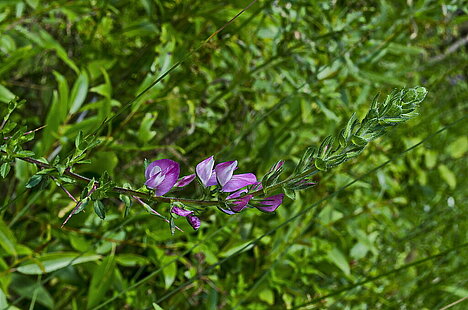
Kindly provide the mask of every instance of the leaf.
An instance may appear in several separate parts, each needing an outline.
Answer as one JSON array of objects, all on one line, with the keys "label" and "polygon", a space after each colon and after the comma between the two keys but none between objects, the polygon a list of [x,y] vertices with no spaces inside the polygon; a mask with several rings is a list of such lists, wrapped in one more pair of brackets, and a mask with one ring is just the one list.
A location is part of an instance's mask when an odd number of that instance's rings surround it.
[{"label": "leaf", "polygon": [[44,133],[41,140],[43,145],[42,148],[44,152],[48,150],[51,145],[56,138],[60,125],[64,122],[66,115],[66,112],[64,116],[63,114],[61,105],[57,91],[53,91],[52,98],[52,102],[49,109],[46,120],[46,128],[44,129]]},{"label": "leaf", "polygon": [[[33,309],[40,309],[45,307],[49,309],[54,309],[54,301],[52,297],[42,284],[36,280],[26,276],[15,273],[12,277],[12,281],[10,287],[16,294],[23,298],[26,298],[32,300],[34,299],[37,303],[44,307],[37,306]],[[1,310],[14,310],[19,308],[10,306],[9,308]]]},{"label": "leaf", "polygon": [[326,171],[327,170],[327,166],[326,162],[322,159],[320,158],[316,158],[314,163],[317,169],[322,171]]},{"label": "leaf", "polygon": [[8,103],[9,102],[15,98],[15,96],[12,92],[2,85],[0,83],[0,102]]},{"label": "leaf", "polygon": [[368,141],[365,139],[359,136],[354,135],[351,140],[353,144],[354,144],[358,146],[362,147],[366,145],[367,145]]},{"label": "leaf", "polygon": [[332,262],[347,275],[351,274],[350,273],[350,269],[349,264],[346,258],[342,252],[336,248],[335,248],[328,252],[328,257],[331,262]]},{"label": "leaf", "polygon": [[438,168],[439,173],[444,181],[449,185],[451,189],[455,189],[457,182],[455,174],[445,165],[439,165]]},{"label": "leaf", "polygon": [[116,256],[116,262],[121,265],[124,266],[128,267],[139,266],[143,266],[149,264],[149,262],[147,258],[143,256],[138,255],[129,253],[124,253]]},{"label": "leaf", "polygon": [[104,298],[105,294],[108,290],[113,281],[114,273],[116,269],[115,256],[112,254],[105,258],[94,271],[89,288],[88,294],[87,309],[91,308],[95,306]]},{"label": "leaf", "polygon": [[0,167],[0,176],[3,178],[5,178],[8,174],[11,168],[10,164],[8,163],[3,163]]},{"label": "leaf", "polygon": [[239,254],[243,252],[250,250],[253,246],[250,241],[247,241],[234,246],[222,251],[220,254],[217,254],[221,257],[226,257],[230,256],[234,254]]},{"label": "leaf", "polygon": [[296,195],[295,190],[287,188],[288,187],[283,187],[284,192],[286,196],[292,200],[295,200],[296,199]]},{"label": "leaf", "polygon": [[75,146],[78,150],[82,150],[81,146],[83,142],[83,132],[80,130],[77,135],[75,139]]},{"label": "leaf", "polygon": [[35,261],[31,260],[27,261],[17,268],[17,271],[24,274],[35,274],[35,275],[47,273],[61,269],[69,266],[97,260],[101,258],[101,255],[91,254],[83,254],[72,252],[61,252],[59,253],[54,253],[46,254],[40,257]]},{"label": "leaf", "polygon": [[351,136],[353,129],[357,120],[357,117],[355,112],[354,112],[348,121],[348,122],[344,130],[343,135],[345,140],[348,140]]},{"label": "leaf", "polygon": [[8,309],[8,305],[6,296],[2,289],[0,287],[0,309]]},{"label": "leaf", "polygon": [[105,207],[103,203],[99,200],[95,200],[97,201],[94,201],[94,210],[95,212],[102,220],[105,219]]},{"label": "leaf", "polygon": [[138,132],[138,138],[141,142],[146,143],[150,141],[156,135],[156,131],[151,130],[152,127],[157,117],[157,113],[156,115],[154,115],[150,113],[146,113],[140,125]]},{"label": "leaf", "polygon": [[174,260],[173,257],[168,256],[164,256],[161,263],[164,266],[162,271],[164,276],[165,289],[166,288],[167,289],[172,286],[172,285],[175,280],[177,273],[177,266],[175,262],[168,263],[173,260]]},{"label": "leaf", "polygon": [[448,153],[454,158],[461,158],[467,152],[468,148],[468,138],[465,136],[461,137],[460,137],[450,144],[447,148]]},{"label": "leaf", "polygon": [[35,174],[29,179],[26,185],[26,188],[32,188],[38,185],[41,181],[43,177],[42,175]]},{"label": "leaf", "polygon": [[58,106],[59,106],[57,110],[59,114],[55,116],[61,120],[63,120],[67,117],[69,102],[68,104],[69,96],[69,87],[67,82],[64,76],[59,73],[55,71],[53,73],[57,81],[58,85]]},{"label": "leaf", "polygon": [[86,73],[87,72],[82,71],[75,82],[72,89],[69,102],[70,105],[69,114],[73,114],[77,112],[80,108],[84,102],[86,98],[88,90],[88,77]]},{"label": "leaf", "polygon": [[274,303],[274,293],[272,290],[268,289],[263,289],[259,294],[259,299],[265,302],[270,305],[273,305]]},{"label": "leaf", "polygon": [[3,221],[4,220],[0,219],[0,247],[1,247],[9,254],[17,256],[16,255],[16,250],[15,243],[16,245],[16,240],[13,233]]}]

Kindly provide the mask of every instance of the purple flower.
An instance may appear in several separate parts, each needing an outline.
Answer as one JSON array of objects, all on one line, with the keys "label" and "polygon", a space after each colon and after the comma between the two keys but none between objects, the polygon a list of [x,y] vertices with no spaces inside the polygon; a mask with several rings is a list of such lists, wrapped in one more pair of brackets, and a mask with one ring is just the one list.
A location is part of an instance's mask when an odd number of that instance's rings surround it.
[{"label": "purple flower", "polygon": [[222,187],[222,191],[225,192],[233,192],[238,190],[244,187],[249,185],[254,184],[258,181],[255,175],[251,173],[245,173],[247,174],[243,174],[233,175],[231,179]]},{"label": "purple flower", "polygon": [[232,203],[231,210],[235,212],[240,212],[246,207],[249,202],[253,197],[252,195],[245,195],[245,196],[235,199]]},{"label": "purple flower", "polygon": [[185,217],[193,213],[193,211],[183,209],[176,206],[174,206],[171,211],[173,213],[179,216]]},{"label": "purple flower", "polygon": [[161,196],[167,193],[176,183],[180,173],[180,167],[178,163],[169,159],[160,159],[162,160],[157,160],[149,164],[145,172],[146,181],[145,184],[147,187],[155,190],[155,196]]},{"label": "purple flower", "polygon": [[211,156],[210,157],[206,159],[199,163],[196,167],[196,174],[202,183],[205,187],[212,186],[210,185],[209,184],[211,179],[214,172],[213,170],[214,164],[214,158],[215,157]]},{"label": "purple flower", "polygon": [[259,202],[261,204],[265,206],[258,206],[257,204],[256,208],[262,211],[267,212],[274,212],[281,204],[283,200],[284,196],[284,194],[277,194],[279,195],[270,196]]},{"label": "purple flower", "polygon": [[179,216],[186,217],[187,220],[194,230],[198,230],[199,226],[200,228],[201,223],[200,219],[196,216],[192,214],[195,213],[192,211],[183,209],[176,206],[175,206],[171,209],[171,213],[173,213]]},{"label": "purple flower", "polygon": [[174,186],[177,187],[184,187],[191,183],[195,178],[196,177],[195,174],[191,174],[183,177],[178,180]]},{"label": "purple flower", "polygon": [[241,194],[246,193],[249,191],[246,189],[242,189],[233,193],[226,197],[227,202],[230,207],[230,210],[227,210],[220,208],[221,210],[222,211],[230,215],[240,212],[247,207],[247,205],[253,197],[252,195],[246,195],[241,197]]},{"label": "purple flower", "polygon": [[237,167],[237,161],[228,161],[230,162],[225,162],[218,164],[215,168],[216,178],[219,184],[223,187],[230,181],[233,176],[233,172]]},{"label": "purple flower", "polygon": [[207,187],[218,184],[221,186],[223,192],[234,192],[246,186],[256,183],[257,179],[255,175],[251,173],[233,175],[233,171],[237,169],[237,161],[232,161],[220,163],[213,169],[214,163],[214,159],[212,155],[198,164],[196,168],[196,173],[203,185]]},{"label": "purple flower", "polygon": [[194,230],[198,230],[201,224],[201,223],[200,219],[196,216],[192,215],[188,215],[187,218],[188,223],[191,225]]}]

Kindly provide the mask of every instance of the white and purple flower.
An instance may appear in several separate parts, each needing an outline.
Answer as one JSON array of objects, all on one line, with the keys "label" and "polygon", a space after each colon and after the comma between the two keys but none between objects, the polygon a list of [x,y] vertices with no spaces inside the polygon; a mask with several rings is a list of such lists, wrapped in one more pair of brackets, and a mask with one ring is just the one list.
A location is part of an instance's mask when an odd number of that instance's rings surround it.
[{"label": "white and purple flower", "polygon": [[234,172],[237,168],[237,161],[232,161],[220,163],[214,167],[214,157],[211,156],[199,163],[196,167],[196,173],[202,184],[206,187],[212,186],[218,184],[221,186],[221,191],[231,193],[252,184],[256,183],[257,179],[255,175],[251,173],[240,174],[234,175]]},{"label": "white and purple flower", "polygon": [[149,188],[155,190],[155,195],[160,196],[164,195],[172,189],[178,180],[180,172],[180,167],[178,163],[172,160],[168,159],[157,160],[150,163],[146,169],[145,174],[146,180],[145,185]]}]

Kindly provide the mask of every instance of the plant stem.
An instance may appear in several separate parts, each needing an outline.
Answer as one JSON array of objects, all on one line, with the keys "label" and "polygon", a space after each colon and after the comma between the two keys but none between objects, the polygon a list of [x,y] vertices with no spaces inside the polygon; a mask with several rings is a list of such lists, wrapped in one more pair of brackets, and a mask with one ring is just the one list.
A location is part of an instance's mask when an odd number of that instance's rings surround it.
[{"label": "plant stem", "polygon": [[[153,196],[147,193],[117,186],[112,187],[113,192],[126,195],[135,198],[137,197],[157,202],[164,202],[168,203],[175,202],[179,202],[187,204],[194,204],[202,206],[215,206],[220,203],[217,201],[192,199],[175,197],[171,197]],[[254,196],[265,195],[266,192],[271,192],[279,188],[284,184],[294,179],[299,179],[304,178],[319,172],[316,168],[311,168],[300,174],[299,175],[290,177],[272,186],[254,192],[249,194]],[[36,165],[44,169],[56,169],[51,165],[30,157],[16,157],[19,159]],[[64,172],[64,174],[73,179],[85,183],[89,183],[91,179],[71,171],[68,167]],[[95,186],[99,187],[99,182],[95,181]]]}]

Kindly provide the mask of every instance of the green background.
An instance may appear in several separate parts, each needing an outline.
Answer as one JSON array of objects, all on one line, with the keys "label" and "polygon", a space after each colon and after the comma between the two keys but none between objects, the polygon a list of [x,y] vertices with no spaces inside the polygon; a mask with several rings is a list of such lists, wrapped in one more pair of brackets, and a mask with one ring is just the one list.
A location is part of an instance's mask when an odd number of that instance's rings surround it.
[{"label": "green background", "polygon": [[[144,160],[170,158],[180,162],[183,176],[193,172],[196,164],[214,153],[218,161],[239,160],[239,172],[253,172],[261,177],[277,160],[286,159],[286,169],[292,169],[307,146],[319,144],[325,136],[339,132],[354,111],[362,118],[376,93],[388,94],[393,88],[424,86],[430,91],[416,119],[399,126],[369,145],[361,156],[313,178],[319,186],[299,193],[294,201],[287,198],[275,214],[265,214],[253,209],[231,217],[212,208],[201,214],[202,227],[195,233],[182,218],[176,222],[185,232],[171,235],[168,225],[135,203],[125,218],[123,203],[116,199],[104,200],[108,215],[102,221],[91,208],[73,217],[63,229],[59,227],[74,204],[54,183],[45,188],[25,189],[25,184],[37,168],[20,160],[0,185],[0,307],[14,309],[228,309],[316,309],[439,309],[458,301],[451,309],[463,309],[468,305],[467,271],[467,162],[468,140],[466,133],[468,9],[460,1],[258,1],[208,42],[204,41],[248,5],[249,1],[166,1],[150,0],[66,1],[14,0],[0,2],[0,109],[15,95],[27,102],[11,116],[31,129],[46,125],[28,145],[37,155],[50,159],[58,154],[63,158],[75,148],[74,139],[80,130],[88,134],[175,64],[184,61],[120,115],[116,116],[101,133],[102,143],[89,154],[91,164],[81,166],[77,172],[95,178],[107,170],[117,184],[128,183],[137,188],[144,184]],[[196,198],[197,191],[193,184],[177,195]],[[167,216],[169,205],[160,204],[152,207]],[[77,197],[83,185],[66,186]],[[358,178],[356,182],[342,191],[341,187]],[[421,141],[422,145],[404,152]]]}]

